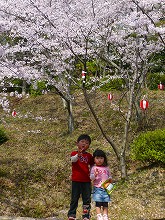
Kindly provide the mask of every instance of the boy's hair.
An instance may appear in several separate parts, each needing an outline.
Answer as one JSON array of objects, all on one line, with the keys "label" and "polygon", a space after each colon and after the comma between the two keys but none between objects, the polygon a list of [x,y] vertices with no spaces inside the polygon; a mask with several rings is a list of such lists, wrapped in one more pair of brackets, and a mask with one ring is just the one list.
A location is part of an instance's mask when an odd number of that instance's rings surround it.
[{"label": "boy's hair", "polygon": [[107,156],[106,155],[104,151],[99,149],[96,149],[93,154],[94,159],[96,157],[103,157],[104,159],[103,167],[104,166],[108,166]]},{"label": "boy's hair", "polygon": [[86,134],[83,134],[79,136],[77,140],[78,143],[79,141],[84,139],[89,141],[89,144],[91,144],[91,140],[90,136]]}]

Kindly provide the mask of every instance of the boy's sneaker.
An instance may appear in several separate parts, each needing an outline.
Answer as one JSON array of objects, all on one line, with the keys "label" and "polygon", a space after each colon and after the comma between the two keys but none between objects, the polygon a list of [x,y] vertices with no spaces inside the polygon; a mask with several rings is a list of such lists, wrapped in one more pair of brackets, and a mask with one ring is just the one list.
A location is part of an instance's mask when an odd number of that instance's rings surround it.
[{"label": "boy's sneaker", "polygon": [[103,220],[108,220],[108,217],[105,213],[103,216]]},{"label": "boy's sneaker", "polygon": [[103,220],[103,218],[102,214],[97,214],[97,220]]},{"label": "boy's sneaker", "polygon": [[68,217],[68,220],[76,220],[76,218],[72,217]]},{"label": "boy's sneaker", "polygon": [[90,219],[86,217],[84,218],[82,219],[84,220],[88,220]]}]

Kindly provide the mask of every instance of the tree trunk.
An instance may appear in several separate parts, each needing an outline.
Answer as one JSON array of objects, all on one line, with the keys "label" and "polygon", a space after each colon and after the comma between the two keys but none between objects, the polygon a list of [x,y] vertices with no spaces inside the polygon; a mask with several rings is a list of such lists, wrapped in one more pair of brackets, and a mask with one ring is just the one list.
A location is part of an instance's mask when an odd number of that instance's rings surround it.
[{"label": "tree trunk", "polygon": [[68,117],[68,132],[71,133],[73,132],[74,128],[74,120],[72,108],[72,104],[69,100],[67,103]]},{"label": "tree trunk", "polygon": [[23,80],[22,89],[22,94],[23,96],[26,95],[26,82],[27,81]]},{"label": "tree trunk", "polygon": [[121,177],[122,179],[126,179],[127,177],[127,171],[126,167],[125,154],[121,154],[120,157],[120,165]]},{"label": "tree trunk", "polygon": [[70,100],[65,97],[63,93],[57,88],[55,86],[56,91],[60,96],[62,99],[64,106],[65,109],[66,107],[68,114],[68,133],[72,133],[74,129],[74,120],[72,108],[72,104]]},{"label": "tree trunk", "polygon": [[97,124],[100,129],[103,136],[108,142],[112,147],[115,153],[118,160],[120,160],[119,152],[118,151],[117,147],[114,143],[110,138],[108,138],[103,129],[95,112],[91,104],[87,94],[86,91],[85,87],[84,89],[83,87],[83,91],[86,102],[91,112],[94,117]]}]

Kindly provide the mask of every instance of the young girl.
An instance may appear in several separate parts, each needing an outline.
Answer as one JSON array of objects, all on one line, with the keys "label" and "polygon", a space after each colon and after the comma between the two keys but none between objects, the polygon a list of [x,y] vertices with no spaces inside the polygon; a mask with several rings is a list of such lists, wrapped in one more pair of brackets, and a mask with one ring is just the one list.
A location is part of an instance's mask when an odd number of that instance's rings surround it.
[{"label": "young girl", "polygon": [[[95,201],[96,207],[97,220],[108,220],[108,202],[110,202],[110,196],[105,188],[109,185],[107,183],[109,182],[109,184],[112,182],[112,179],[110,171],[108,166],[107,159],[105,152],[99,149],[97,149],[93,154],[95,164],[92,168],[90,174],[90,178],[93,182],[93,187],[94,185],[93,192],[93,200]],[[103,187],[106,180],[106,187]],[[103,208],[103,212],[102,210]]]}]

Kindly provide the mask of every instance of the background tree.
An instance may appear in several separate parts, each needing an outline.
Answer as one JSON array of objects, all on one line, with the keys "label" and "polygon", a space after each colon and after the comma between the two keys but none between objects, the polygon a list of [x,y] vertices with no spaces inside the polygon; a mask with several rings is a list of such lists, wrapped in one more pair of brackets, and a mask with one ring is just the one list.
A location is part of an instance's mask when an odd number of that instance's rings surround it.
[{"label": "background tree", "polygon": [[[98,61],[103,60],[110,70],[117,72],[122,78],[126,79],[127,88],[121,99],[126,98],[128,105],[126,114],[120,116],[125,118],[125,122],[123,138],[123,142],[121,146],[117,146],[112,140],[109,134],[106,134],[90,101],[89,93],[97,87],[87,87],[83,84],[82,88],[87,102],[99,126],[103,135],[113,148],[119,161],[122,179],[127,177],[125,157],[127,146],[129,145],[128,136],[133,109],[138,112],[138,104],[141,86],[144,82],[149,68],[152,63],[148,58],[154,53],[161,51],[164,46],[164,30],[163,26],[156,26],[157,23],[163,15],[164,6],[163,2],[159,0],[141,1],[140,3],[128,0],[116,1],[94,0],[85,0],[77,1],[73,0],[68,2],[64,1],[57,2],[47,1],[37,1],[27,0],[23,1],[19,0],[15,3],[9,0],[1,2],[1,14],[2,20],[5,24],[6,30],[10,30],[10,34],[13,38],[18,36],[26,40],[26,45],[22,47],[20,43],[11,48],[8,53],[24,51],[28,51],[33,55],[28,64],[24,66],[24,62],[14,61],[14,67],[17,66],[21,70],[17,75],[18,78],[24,73],[29,80],[29,73],[36,79],[42,79],[53,85],[60,96],[68,102],[68,113],[72,117],[70,104],[72,99],[70,91],[71,85],[75,84],[79,87],[79,80],[76,73],[74,76],[74,61],[77,60],[82,63],[84,72],[88,71],[87,62],[94,59]],[[88,84],[93,83],[88,80]],[[32,68],[34,72],[31,74]]]}]

